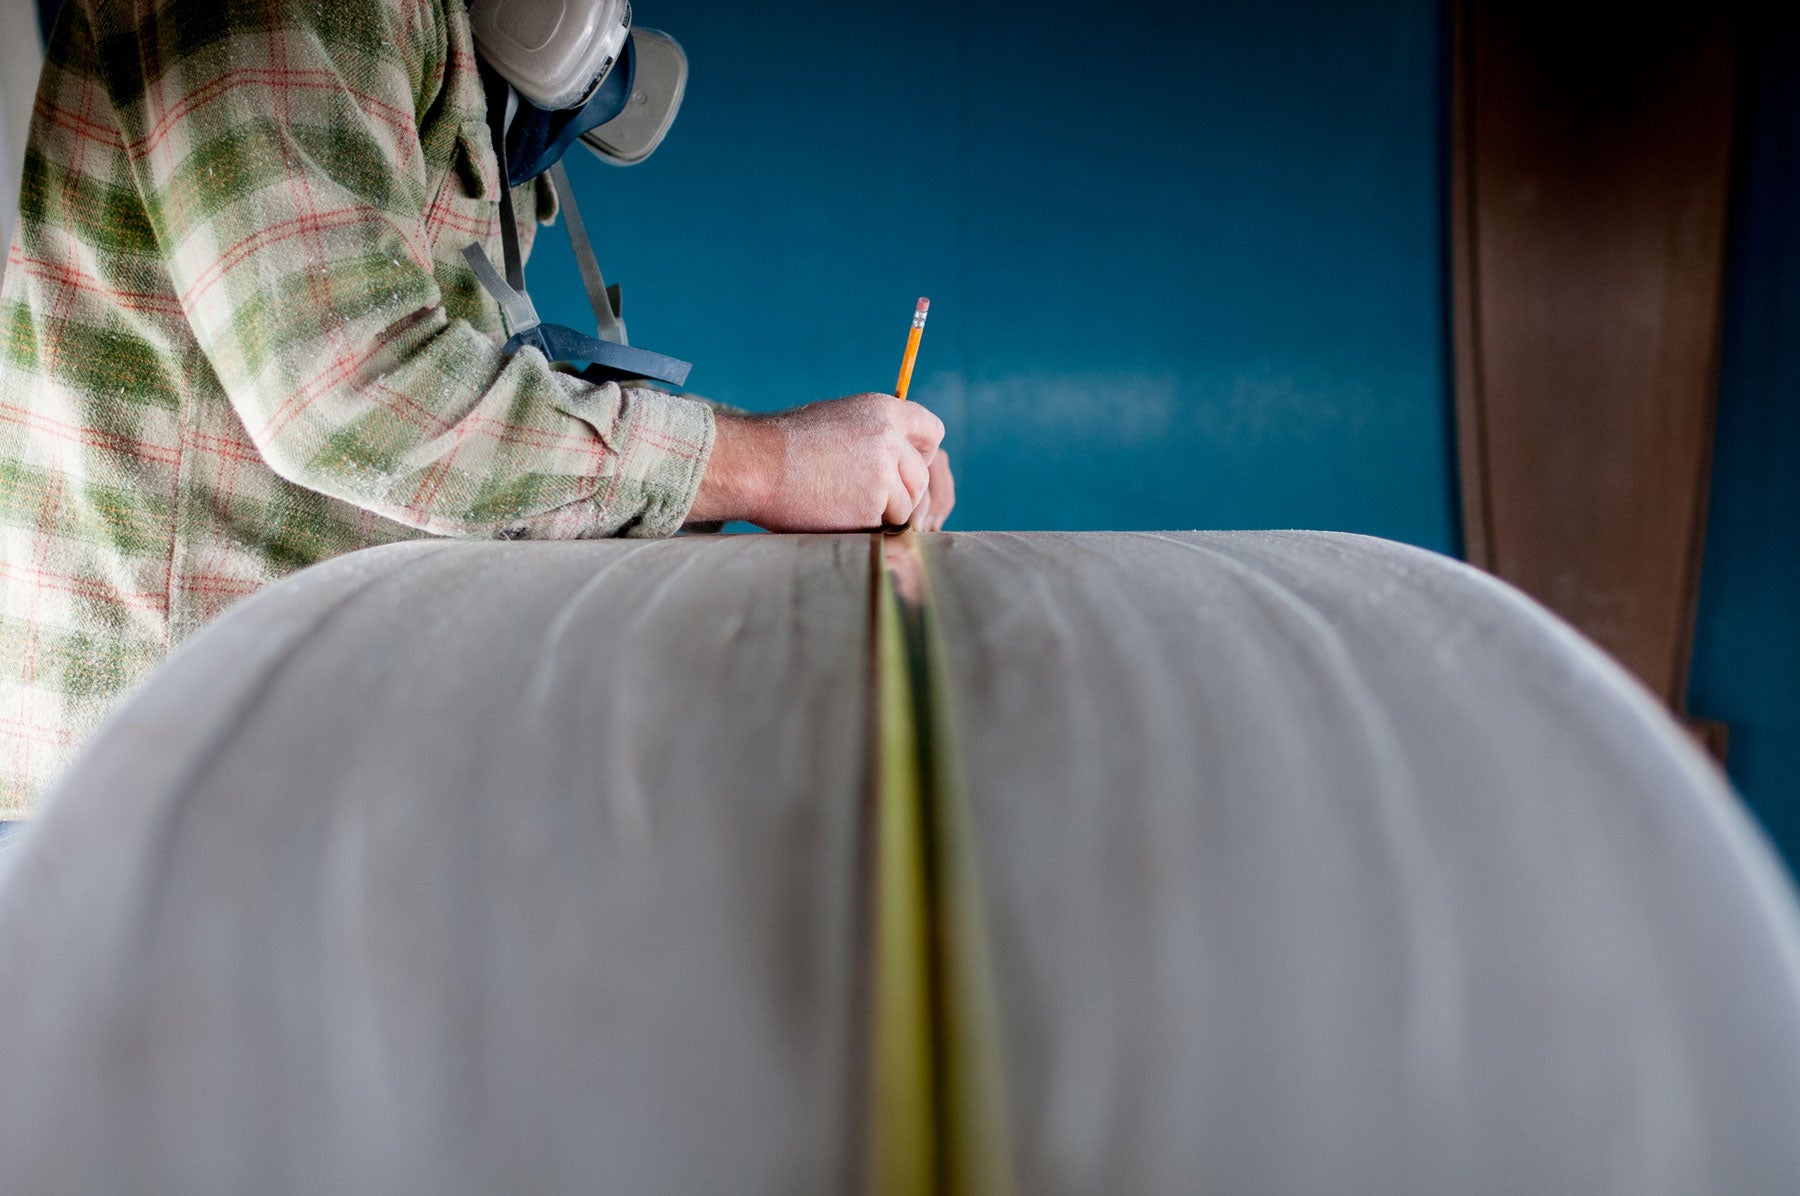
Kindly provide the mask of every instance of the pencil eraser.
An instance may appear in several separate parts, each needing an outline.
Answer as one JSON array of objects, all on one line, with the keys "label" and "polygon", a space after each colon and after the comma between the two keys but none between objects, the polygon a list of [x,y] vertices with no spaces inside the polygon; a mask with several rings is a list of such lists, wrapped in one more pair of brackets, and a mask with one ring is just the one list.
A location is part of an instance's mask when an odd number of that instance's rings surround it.
[{"label": "pencil eraser", "polygon": [[916,309],[917,313],[922,314],[928,311],[929,307],[929,299],[925,297],[921,297],[918,301]]}]

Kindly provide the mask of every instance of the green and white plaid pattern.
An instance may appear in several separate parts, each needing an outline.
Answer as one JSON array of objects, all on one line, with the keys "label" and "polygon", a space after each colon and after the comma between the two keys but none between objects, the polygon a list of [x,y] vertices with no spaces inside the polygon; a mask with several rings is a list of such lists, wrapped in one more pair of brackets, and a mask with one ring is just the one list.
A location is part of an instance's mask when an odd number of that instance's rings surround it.
[{"label": "green and white plaid pattern", "polygon": [[[168,649],[237,600],[306,565],[364,546],[425,535],[567,537],[668,534],[681,527],[711,448],[714,420],[705,404],[645,389],[589,384],[553,370],[535,350],[505,357],[501,316],[460,256],[476,240],[498,261],[499,179],[463,0],[66,0],[47,55],[28,145],[20,212],[0,300],[0,818],[21,814],[83,739]],[[521,211],[554,216],[549,189],[518,193]]]}]

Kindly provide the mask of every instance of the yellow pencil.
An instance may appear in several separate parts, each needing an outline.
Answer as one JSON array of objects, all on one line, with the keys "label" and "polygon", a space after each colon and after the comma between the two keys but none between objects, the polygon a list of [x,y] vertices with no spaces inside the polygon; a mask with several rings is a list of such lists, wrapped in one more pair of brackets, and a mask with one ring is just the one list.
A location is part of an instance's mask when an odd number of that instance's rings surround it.
[{"label": "yellow pencil", "polygon": [[918,301],[901,366],[895,391],[896,396],[902,401],[906,399],[929,307],[929,298],[921,297]]}]

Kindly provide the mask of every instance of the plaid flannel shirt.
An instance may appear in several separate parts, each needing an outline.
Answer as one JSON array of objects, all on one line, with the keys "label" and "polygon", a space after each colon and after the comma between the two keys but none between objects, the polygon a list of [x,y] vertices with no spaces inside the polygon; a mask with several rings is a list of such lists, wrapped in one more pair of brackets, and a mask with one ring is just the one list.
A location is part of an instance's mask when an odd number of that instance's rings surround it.
[{"label": "plaid flannel shirt", "polygon": [[[670,534],[682,525],[712,445],[713,417],[705,404],[647,389],[590,384],[552,369],[535,349],[505,356],[501,315],[460,256],[476,240],[498,261],[500,181],[463,0],[65,0],[42,73],[26,155],[20,213],[0,297],[0,818],[23,813],[76,746],[173,645],[241,598],[306,565],[361,547],[424,535],[567,537]],[[516,192],[518,210],[553,218],[552,192]]]}]

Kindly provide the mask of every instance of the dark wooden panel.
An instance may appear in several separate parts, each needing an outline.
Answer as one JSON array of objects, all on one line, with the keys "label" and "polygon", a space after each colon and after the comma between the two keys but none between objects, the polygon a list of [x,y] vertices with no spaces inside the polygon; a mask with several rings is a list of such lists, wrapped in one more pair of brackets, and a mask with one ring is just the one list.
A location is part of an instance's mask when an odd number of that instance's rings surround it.
[{"label": "dark wooden panel", "polygon": [[1668,702],[1678,705],[1685,683],[1710,454],[1729,173],[1735,20],[1730,4],[1568,5],[1463,1],[1458,8],[1453,183],[1458,406],[1465,528],[1470,559],[1527,589],[1614,652]]}]

